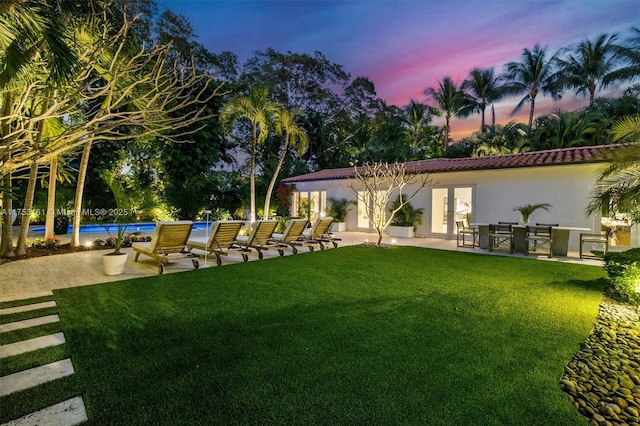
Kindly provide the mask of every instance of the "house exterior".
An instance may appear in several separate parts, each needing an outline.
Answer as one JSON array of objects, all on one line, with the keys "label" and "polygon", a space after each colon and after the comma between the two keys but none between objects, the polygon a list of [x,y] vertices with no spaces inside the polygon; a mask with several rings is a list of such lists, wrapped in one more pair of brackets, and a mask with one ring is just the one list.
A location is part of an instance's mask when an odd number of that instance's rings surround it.
[{"label": "house exterior", "polygon": [[[463,219],[469,223],[496,223],[500,221],[520,222],[520,215],[513,208],[526,204],[549,203],[549,211],[539,210],[534,213],[531,223],[558,224],[562,227],[588,228],[598,233],[602,226],[616,226],[618,230],[614,245],[625,246],[636,246],[636,238],[628,223],[621,221],[608,222],[610,218],[586,217],[585,210],[593,193],[597,176],[606,166],[616,145],[601,146],[579,147],[505,155],[470,158],[442,158],[408,162],[404,165],[408,172],[420,175],[428,174],[433,184],[422,189],[411,202],[413,207],[424,209],[422,224],[416,228],[416,237],[455,238],[457,220]],[[311,210],[317,215],[324,215],[330,204],[330,199],[348,199],[358,203],[349,212],[346,219],[346,231],[371,231],[367,216],[367,209],[363,202],[358,202],[355,191],[349,186],[355,184],[353,168],[340,168],[320,171],[284,179],[282,183],[295,185],[292,215],[297,215],[299,206],[311,203]],[[569,250],[579,250],[579,231],[570,234]],[[410,185],[404,193],[410,193],[412,189]]]}]

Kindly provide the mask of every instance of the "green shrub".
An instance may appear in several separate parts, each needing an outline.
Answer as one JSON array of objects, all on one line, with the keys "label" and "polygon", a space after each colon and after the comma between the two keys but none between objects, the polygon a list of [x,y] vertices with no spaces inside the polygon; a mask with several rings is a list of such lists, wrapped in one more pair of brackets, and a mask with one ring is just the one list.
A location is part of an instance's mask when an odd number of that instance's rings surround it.
[{"label": "green shrub", "polygon": [[58,249],[61,244],[61,240],[56,237],[51,238],[47,238],[43,240],[39,239],[35,239],[31,244],[31,247],[35,249]]},{"label": "green shrub", "polygon": [[605,264],[604,268],[607,273],[611,283],[620,296],[625,300],[636,304],[640,303],[640,247],[622,252],[613,252],[605,254],[604,258]]}]

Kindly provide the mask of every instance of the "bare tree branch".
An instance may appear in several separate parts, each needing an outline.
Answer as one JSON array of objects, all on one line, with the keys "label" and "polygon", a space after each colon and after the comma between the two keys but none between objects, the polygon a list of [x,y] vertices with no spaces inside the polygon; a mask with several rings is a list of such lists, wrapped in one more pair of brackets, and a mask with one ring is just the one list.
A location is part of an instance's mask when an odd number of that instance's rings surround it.
[{"label": "bare tree branch", "polygon": [[[378,245],[381,244],[383,232],[392,221],[396,213],[407,204],[425,187],[434,184],[429,174],[414,174],[408,173],[403,163],[395,162],[391,164],[384,162],[375,162],[371,164],[366,164],[360,167],[353,163],[354,175],[349,186],[356,194],[357,199],[366,206],[368,219],[371,224],[376,230],[378,234]],[[387,212],[389,202],[392,196],[397,191],[400,203],[398,207]],[[405,186],[417,184],[417,188],[408,194],[404,194]]]}]

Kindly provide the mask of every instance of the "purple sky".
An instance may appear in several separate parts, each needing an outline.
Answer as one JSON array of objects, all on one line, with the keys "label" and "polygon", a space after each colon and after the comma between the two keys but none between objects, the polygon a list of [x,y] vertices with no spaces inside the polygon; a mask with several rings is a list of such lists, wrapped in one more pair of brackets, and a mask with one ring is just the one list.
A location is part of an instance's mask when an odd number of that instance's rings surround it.
[{"label": "purple sky", "polygon": [[[591,39],[604,32],[619,32],[624,39],[632,26],[640,27],[640,0],[466,0],[178,0],[158,0],[161,9],[165,6],[189,18],[201,42],[212,52],[233,51],[242,63],[256,51],[271,47],[280,52],[312,53],[319,50],[331,61],[342,65],[353,77],[366,76],[375,83],[378,96],[390,103],[403,106],[411,99],[426,101],[423,92],[428,87],[437,87],[438,81],[448,76],[457,81],[463,80],[474,67],[495,67],[497,74],[502,72],[504,63],[518,60],[524,48],[532,48],[536,43],[547,47],[550,55],[560,48],[587,38]],[[536,115],[560,108],[570,110],[586,105],[586,99],[567,93],[563,100],[557,103],[547,98],[536,97]],[[498,123],[515,119],[526,121],[528,106],[515,118],[508,115],[521,97],[514,97],[495,105]],[[476,116],[452,122],[452,136],[458,139],[479,127],[480,117]]]}]

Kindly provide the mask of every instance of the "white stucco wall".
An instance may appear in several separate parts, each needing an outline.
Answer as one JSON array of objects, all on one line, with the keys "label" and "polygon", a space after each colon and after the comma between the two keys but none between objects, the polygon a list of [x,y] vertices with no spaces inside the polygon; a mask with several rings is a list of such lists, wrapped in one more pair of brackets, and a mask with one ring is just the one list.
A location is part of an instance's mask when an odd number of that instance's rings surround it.
[{"label": "white stucco wall", "polygon": [[[431,187],[468,186],[473,187],[473,221],[479,223],[495,223],[499,221],[520,221],[520,215],[512,209],[523,204],[551,203],[550,211],[537,210],[530,222],[557,223],[561,226],[590,228],[595,231],[600,231],[599,217],[586,218],[584,212],[592,194],[597,174],[606,166],[602,164],[585,164],[508,169],[440,173],[432,175],[433,185],[422,190],[410,203],[415,207],[425,208],[422,225],[418,226],[415,235],[419,237],[436,236],[430,232],[431,216]],[[326,180],[322,181],[302,182],[295,183],[298,191],[327,191],[327,198],[345,198],[351,200],[356,200],[354,192],[349,186],[350,180]],[[357,231],[357,215],[355,205],[347,215],[347,231]],[[579,244],[579,232],[571,232],[569,249],[577,251]]]}]

